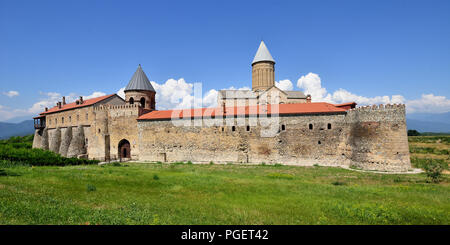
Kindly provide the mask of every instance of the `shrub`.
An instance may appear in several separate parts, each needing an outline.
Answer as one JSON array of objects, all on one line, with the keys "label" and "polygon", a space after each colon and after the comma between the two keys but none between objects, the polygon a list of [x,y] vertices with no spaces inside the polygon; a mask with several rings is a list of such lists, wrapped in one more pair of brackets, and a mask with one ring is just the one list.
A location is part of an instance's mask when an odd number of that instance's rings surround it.
[{"label": "shrub", "polygon": [[331,183],[332,185],[339,186],[346,185],[346,183],[341,181],[335,181]]},{"label": "shrub", "polygon": [[209,164],[212,165],[215,163],[212,161],[210,161]]},{"label": "shrub", "polygon": [[191,165],[193,163],[190,161],[188,161],[187,164]]},{"label": "shrub", "polygon": [[88,184],[87,185],[87,191],[90,192],[96,191],[96,187],[94,185]]},{"label": "shrub", "polygon": [[407,133],[408,136],[420,136],[420,133],[416,130],[408,130]]},{"label": "shrub", "polygon": [[99,160],[93,160],[73,158],[65,158],[60,155],[53,152],[40,149],[35,149],[19,147],[20,148],[15,147],[10,144],[0,144],[0,160],[4,160],[8,162],[24,165],[42,166],[51,165],[62,166],[71,165],[94,164],[98,164]]},{"label": "shrub", "polygon": [[448,169],[448,165],[444,159],[433,159],[425,158],[411,157],[411,162],[412,166],[417,168],[421,168],[425,170],[426,167],[429,163],[438,164],[444,169]]},{"label": "shrub", "polygon": [[436,148],[428,147],[410,147],[410,153],[417,153],[428,154],[445,155],[449,155],[449,151],[446,149],[441,149],[441,150]]},{"label": "shrub", "polygon": [[118,162],[114,162],[110,164],[112,165],[110,166],[117,166],[115,167],[120,166],[122,165]]},{"label": "shrub", "polygon": [[417,137],[408,137],[408,141],[411,142],[431,143],[438,143],[438,142],[446,144],[450,144],[450,136],[446,135],[447,136],[441,135],[443,136],[433,136],[421,137],[423,136]]},{"label": "shrub", "polygon": [[426,166],[425,167],[425,171],[428,178],[430,178],[433,183],[439,183],[441,180],[443,168],[442,165],[437,162],[433,161],[430,160]]},{"label": "shrub", "polygon": [[397,176],[395,178],[394,176],[393,182],[398,183],[403,181],[401,177]]},{"label": "shrub", "polygon": [[157,174],[154,174],[153,177],[154,180],[159,180],[159,178]]}]

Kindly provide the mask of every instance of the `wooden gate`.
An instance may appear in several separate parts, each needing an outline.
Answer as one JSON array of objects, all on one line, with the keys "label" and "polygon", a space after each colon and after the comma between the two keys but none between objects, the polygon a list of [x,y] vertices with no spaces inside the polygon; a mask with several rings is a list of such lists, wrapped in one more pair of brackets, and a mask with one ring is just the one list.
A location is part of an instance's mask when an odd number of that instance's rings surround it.
[{"label": "wooden gate", "polygon": [[119,159],[121,160],[125,158],[131,158],[131,149],[129,141],[125,139],[124,139],[119,142],[118,151]]}]

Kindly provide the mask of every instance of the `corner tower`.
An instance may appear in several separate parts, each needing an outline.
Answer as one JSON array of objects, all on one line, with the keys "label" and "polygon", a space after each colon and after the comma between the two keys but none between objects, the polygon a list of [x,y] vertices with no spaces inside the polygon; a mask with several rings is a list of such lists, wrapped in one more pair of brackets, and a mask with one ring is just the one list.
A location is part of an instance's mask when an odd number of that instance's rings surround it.
[{"label": "corner tower", "polygon": [[141,65],[139,64],[138,68],[129,82],[124,91],[126,103],[131,104],[139,103],[144,109],[155,110],[155,96],[156,92],[146,75],[142,69]]},{"label": "corner tower", "polygon": [[274,68],[275,62],[263,41],[262,40],[252,63],[252,91],[263,91],[275,85],[275,79]]}]

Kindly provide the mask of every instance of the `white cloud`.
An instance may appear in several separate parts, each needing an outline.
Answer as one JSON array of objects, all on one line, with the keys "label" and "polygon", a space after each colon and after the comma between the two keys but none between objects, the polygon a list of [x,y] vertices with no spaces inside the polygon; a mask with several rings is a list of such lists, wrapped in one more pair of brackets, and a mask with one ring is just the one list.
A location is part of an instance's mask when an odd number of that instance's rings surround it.
[{"label": "white cloud", "polygon": [[[217,107],[217,98],[218,90],[212,89],[204,93],[203,99],[199,98],[194,98],[194,94],[195,84],[186,82],[183,78],[177,79],[169,79],[165,82],[161,84],[154,81],[150,81],[152,85],[156,91],[156,106],[158,110],[179,109],[188,108],[211,107]],[[124,92],[125,86],[117,91],[117,94],[125,100],[125,94]]]},{"label": "white cloud", "polygon": [[355,102],[359,105],[363,105],[397,103],[404,103],[405,100],[403,96],[400,95],[386,96],[366,97],[354,94],[346,90],[341,88],[336,91],[332,93],[327,92],[326,88],[322,87],[321,80],[318,74],[313,73],[309,73],[305,76],[301,76],[297,82],[297,86],[301,89],[303,89],[305,94],[310,94],[312,98],[312,101],[316,102],[323,101],[333,103]]},{"label": "white cloud", "polygon": [[[107,93],[100,92],[99,91],[92,93],[93,94],[87,96],[83,96],[83,99],[89,99],[98,97],[103,96],[107,95],[105,94]],[[70,101],[72,102],[75,101],[78,97],[74,98]]]},{"label": "white cloud", "polygon": [[7,92],[3,92],[3,94],[11,98],[19,95],[19,92],[17,91],[9,91]]},{"label": "white cloud", "polygon": [[[13,109],[5,107],[4,106],[0,107],[0,121],[4,121],[16,117],[28,116],[32,117],[37,115],[45,110],[45,107],[50,108],[56,106],[57,102],[62,100],[62,95],[59,93],[53,92],[41,93],[41,99],[37,102],[27,109]],[[79,98],[75,93],[71,93],[65,96],[66,98],[66,103],[70,103],[74,101]],[[91,94],[83,97],[84,99],[88,99],[106,95],[105,93],[101,92],[95,92]]]},{"label": "white cloud", "polygon": [[117,95],[123,99],[125,99],[125,95],[124,91],[125,87],[123,87],[119,89],[116,93]]},{"label": "white cloud", "polygon": [[409,100],[406,103],[406,108],[408,113],[443,113],[450,112],[450,99],[448,99],[444,96],[436,96],[433,94],[422,94],[421,99]]},{"label": "white cloud", "polygon": [[346,90],[341,88],[331,93],[327,92],[326,88],[322,87],[320,78],[317,74],[309,73],[305,76],[301,76],[298,80],[297,85],[299,88],[304,90],[305,94],[311,94],[312,98],[312,101],[323,101],[333,103],[356,102],[359,106],[363,105],[382,104],[406,104],[407,113],[441,113],[450,112],[450,100],[443,96],[436,96],[433,94],[423,94],[421,98],[410,100],[405,99],[402,95],[397,95],[387,96],[389,95],[371,97],[367,97],[354,94]]},{"label": "white cloud", "polygon": [[293,90],[293,85],[291,81],[286,79],[287,80],[280,80],[279,82],[275,82],[276,87],[280,88],[282,90],[288,91]]},{"label": "white cloud", "polygon": [[245,86],[240,88],[236,88],[233,86],[232,86],[228,88],[223,89],[226,90],[251,90],[249,87]]},{"label": "white cloud", "polygon": [[325,97],[327,92],[325,88],[322,88],[321,84],[321,80],[319,76],[316,74],[312,73],[308,73],[306,76],[302,76],[298,79],[297,83],[297,87],[303,90],[305,94],[310,94],[312,98],[313,101],[319,101]]}]

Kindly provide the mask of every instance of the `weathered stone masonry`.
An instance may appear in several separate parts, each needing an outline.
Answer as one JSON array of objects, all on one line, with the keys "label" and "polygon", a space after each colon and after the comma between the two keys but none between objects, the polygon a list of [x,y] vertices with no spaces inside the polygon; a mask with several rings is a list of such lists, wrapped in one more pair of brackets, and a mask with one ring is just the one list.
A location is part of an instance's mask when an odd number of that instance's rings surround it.
[{"label": "weathered stone masonry", "polygon": [[[390,105],[385,108],[381,106],[357,108],[341,114],[305,115],[280,116],[279,133],[273,137],[260,137],[261,125],[248,127],[250,117],[245,117],[246,123],[242,126],[235,126],[235,131],[231,131],[233,126],[176,127],[169,120],[139,120],[138,127],[140,156],[139,160],[158,161],[179,161],[210,162],[277,163],[307,165],[319,164],[324,165],[353,165],[365,169],[393,171],[407,171],[410,167],[404,115],[404,105]],[[204,125],[213,124],[207,120],[226,120],[224,119],[205,119]]]}]

